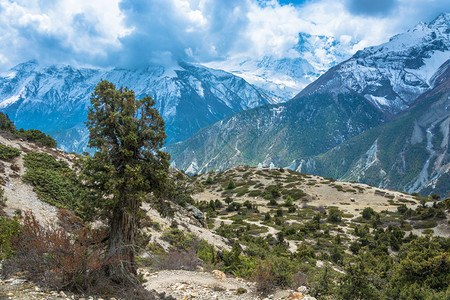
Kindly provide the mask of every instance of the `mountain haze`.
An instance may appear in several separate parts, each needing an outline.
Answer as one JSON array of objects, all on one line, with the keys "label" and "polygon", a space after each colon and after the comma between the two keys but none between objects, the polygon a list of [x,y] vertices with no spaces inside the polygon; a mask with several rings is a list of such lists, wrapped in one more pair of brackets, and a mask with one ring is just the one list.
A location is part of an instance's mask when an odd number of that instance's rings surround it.
[{"label": "mountain haze", "polygon": [[353,53],[353,47],[355,43],[350,41],[346,42],[339,41],[330,36],[316,35],[312,35],[304,33],[300,33],[298,37],[298,41],[290,51],[288,56],[284,57],[265,56],[261,59],[257,59],[253,57],[236,57],[221,61],[208,62],[206,65],[212,68],[225,70],[235,75],[243,78],[248,82],[260,88],[273,97],[279,99],[284,102],[293,98],[300,91],[332,67],[341,62],[349,58]]}]

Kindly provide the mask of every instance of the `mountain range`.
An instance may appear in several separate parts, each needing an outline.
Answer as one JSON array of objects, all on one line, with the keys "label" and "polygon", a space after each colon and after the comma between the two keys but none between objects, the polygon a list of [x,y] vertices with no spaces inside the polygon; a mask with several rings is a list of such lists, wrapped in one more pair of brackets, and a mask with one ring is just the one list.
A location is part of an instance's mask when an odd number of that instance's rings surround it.
[{"label": "mountain range", "polygon": [[[291,58],[278,58],[266,56],[262,59],[236,58],[228,63],[214,62],[205,65],[182,62],[167,66],[153,64],[139,69],[116,68],[112,69],[86,68],[79,68],[68,65],[41,65],[36,61],[25,62],[0,75],[0,110],[7,113],[18,127],[39,129],[49,134],[57,140],[59,147],[66,151],[82,152],[91,150],[87,148],[88,134],[84,124],[94,86],[102,79],[113,82],[117,87],[124,86],[134,90],[138,98],[149,95],[156,100],[156,106],[166,123],[167,145],[187,139],[202,128],[218,121],[234,113],[268,104],[273,104],[289,100],[302,88],[325,72],[330,67],[349,55],[351,44],[341,44],[330,37],[301,34],[298,42],[292,50],[295,55]],[[220,70],[221,65],[230,72]],[[321,53],[321,59],[314,53]]]},{"label": "mountain range", "polygon": [[448,192],[448,184],[443,183],[448,175],[448,113],[446,104],[448,67],[450,55],[450,14],[444,13],[428,24],[420,23],[411,30],[393,37],[386,43],[361,50],[349,57],[355,43],[338,41],[330,37],[299,34],[298,42],[287,57],[266,56],[262,58],[237,57],[205,64],[181,62],[168,66],[154,64],[131,70],[122,68],[104,69],[58,65],[44,66],[35,61],[25,62],[0,75],[0,110],[7,113],[18,127],[40,129],[55,138],[62,150],[80,152],[94,150],[87,148],[88,134],[84,124],[94,86],[102,79],[133,89],[139,99],[148,94],[156,100],[156,106],[166,123],[166,149],[172,156],[172,166],[185,170],[188,174],[225,169],[238,164],[281,167],[349,180],[357,180],[382,187],[425,192],[437,191]]},{"label": "mountain range", "polygon": [[156,107],[166,122],[167,144],[186,139],[201,128],[217,121],[233,113],[265,104],[275,103],[273,99],[241,78],[226,72],[181,62],[175,67],[167,67],[152,65],[140,70],[115,69],[109,70],[82,68],[76,68],[66,65],[41,66],[35,61],[29,61],[15,67],[0,77],[0,110],[7,113],[18,127],[39,129],[49,134],[57,140],[59,147],[67,151],[83,152],[87,150],[88,133],[84,123],[90,103],[90,96],[96,84],[102,79],[112,82],[118,87],[125,86],[135,91],[137,97],[140,98],[148,94],[156,100]]},{"label": "mountain range", "polygon": [[[447,78],[450,55],[450,14],[442,14],[428,24],[421,23],[408,32],[393,37],[387,43],[359,51],[349,59],[333,67],[291,100],[285,103],[265,106],[235,114],[200,131],[186,141],[169,146],[167,150],[172,156],[172,165],[192,173],[225,169],[236,164],[284,167],[326,176],[366,182],[379,186],[401,189],[412,192],[433,190],[448,174],[448,119],[450,114],[446,105],[448,90]],[[382,163],[384,167],[375,172],[375,164],[368,173],[360,159],[370,154],[388,157]],[[360,142],[347,147],[341,143],[352,138]],[[444,194],[449,192],[448,180],[441,189]],[[395,141],[399,147],[391,148]],[[405,148],[404,143],[414,146]],[[377,145],[376,140],[385,142]],[[440,147],[432,147],[433,142]]]}]

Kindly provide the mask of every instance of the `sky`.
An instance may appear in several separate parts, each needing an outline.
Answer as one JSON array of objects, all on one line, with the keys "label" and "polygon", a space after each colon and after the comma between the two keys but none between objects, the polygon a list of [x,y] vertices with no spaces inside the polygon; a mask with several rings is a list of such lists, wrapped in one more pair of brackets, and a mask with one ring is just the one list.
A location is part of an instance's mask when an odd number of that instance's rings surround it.
[{"label": "sky", "polygon": [[0,71],[5,71],[19,63],[34,59],[43,64],[71,64],[77,66],[139,68],[150,63],[171,64],[179,60],[194,62],[206,62],[237,57],[261,57],[268,55],[285,58],[297,42],[299,32],[331,36],[343,43],[352,43],[353,51],[388,41],[391,36],[406,31],[420,22],[429,22],[442,12],[450,12],[450,0],[302,0],[298,1],[278,0],[32,0],[0,0]]}]

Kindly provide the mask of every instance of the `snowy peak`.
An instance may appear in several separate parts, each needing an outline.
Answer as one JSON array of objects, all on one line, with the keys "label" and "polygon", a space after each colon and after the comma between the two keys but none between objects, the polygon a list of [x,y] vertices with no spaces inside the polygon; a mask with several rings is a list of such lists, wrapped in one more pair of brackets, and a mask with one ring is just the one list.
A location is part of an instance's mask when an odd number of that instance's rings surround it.
[{"label": "snowy peak", "polygon": [[315,93],[330,93],[334,94],[355,92],[363,96],[376,107],[388,115],[394,115],[410,107],[419,95],[433,88],[433,77],[441,66],[450,59],[450,29],[449,14],[442,14],[429,24],[421,23],[404,33],[392,37],[389,42],[359,51],[348,60],[331,69],[315,82],[303,90],[297,97]]},{"label": "snowy peak", "polygon": [[257,59],[253,57],[234,57],[224,61],[211,62],[205,65],[212,68],[221,69],[243,78],[248,82],[260,88],[279,102],[283,102],[289,100],[305,87],[316,79],[330,68],[338,63],[347,59],[351,56],[354,43],[347,41],[337,41],[332,37],[311,35],[304,33],[300,33],[297,44],[289,51],[288,57],[281,58],[272,56],[267,56]]},{"label": "snowy peak", "polygon": [[450,23],[450,13],[441,13],[440,15],[435,18],[431,23],[430,21],[430,26],[437,29],[441,30],[444,32],[449,33],[449,31],[448,27]]},{"label": "snowy peak", "polygon": [[90,96],[96,84],[102,79],[112,82],[118,87],[127,87],[135,91],[138,98],[148,95],[155,99],[156,106],[166,123],[167,142],[171,143],[186,139],[198,130],[233,113],[267,104],[274,103],[273,99],[241,78],[224,71],[215,70],[202,66],[181,62],[174,66],[150,65],[140,69],[132,70],[116,68],[112,69],[75,68],[69,65],[59,65],[43,66],[34,61],[30,61],[18,65],[0,76],[0,109],[8,114],[18,127],[39,129],[52,135],[64,150],[81,152],[86,150],[87,132],[84,125],[90,100]]}]

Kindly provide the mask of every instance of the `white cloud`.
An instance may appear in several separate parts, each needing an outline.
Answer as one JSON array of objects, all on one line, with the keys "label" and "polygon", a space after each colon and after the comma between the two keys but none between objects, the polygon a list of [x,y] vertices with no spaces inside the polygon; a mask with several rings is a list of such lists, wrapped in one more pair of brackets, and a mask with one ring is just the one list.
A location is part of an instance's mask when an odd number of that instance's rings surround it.
[{"label": "white cloud", "polygon": [[298,33],[310,25],[300,18],[299,11],[292,6],[280,6],[275,0],[270,3],[263,7],[260,6],[256,3],[252,3],[247,14],[248,22],[245,35],[247,41],[251,41],[247,49],[251,54],[260,56],[265,55],[274,55],[279,57],[286,56],[287,54],[298,41]]},{"label": "white cloud", "polygon": [[409,29],[421,21],[429,21],[440,12],[449,12],[450,2],[445,0],[382,0],[389,5],[376,7],[368,0],[309,0],[300,5],[281,5],[275,0],[68,0],[16,0],[0,0],[0,70],[32,58],[44,63],[58,63],[87,64],[103,66],[120,64],[134,67],[162,59],[167,62],[179,59],[205,61],[233,56],[253,56],[274,55],[279,57],[296,55],[291,48],[298,42],[298,32],[331,36],[346,44],[357,43],[352,51],[385,42],[393,35]]},{"label": "white cloud", "polygon": [[119,8],[119,0],[87,1],[66,0],[62,1],[47,1],[44,6],[35,1],[0,1],[0,52],[7,60],[1,64],[10,66],[28,59],[36,58],[43,62],[55,63],[59,59],[64,62],[81,63],[89,63],[101,56],[106,58],[108,49],[120,46],[120,37],[130,33],[131,29],[125,27],[122,22],[124,17]]}]

